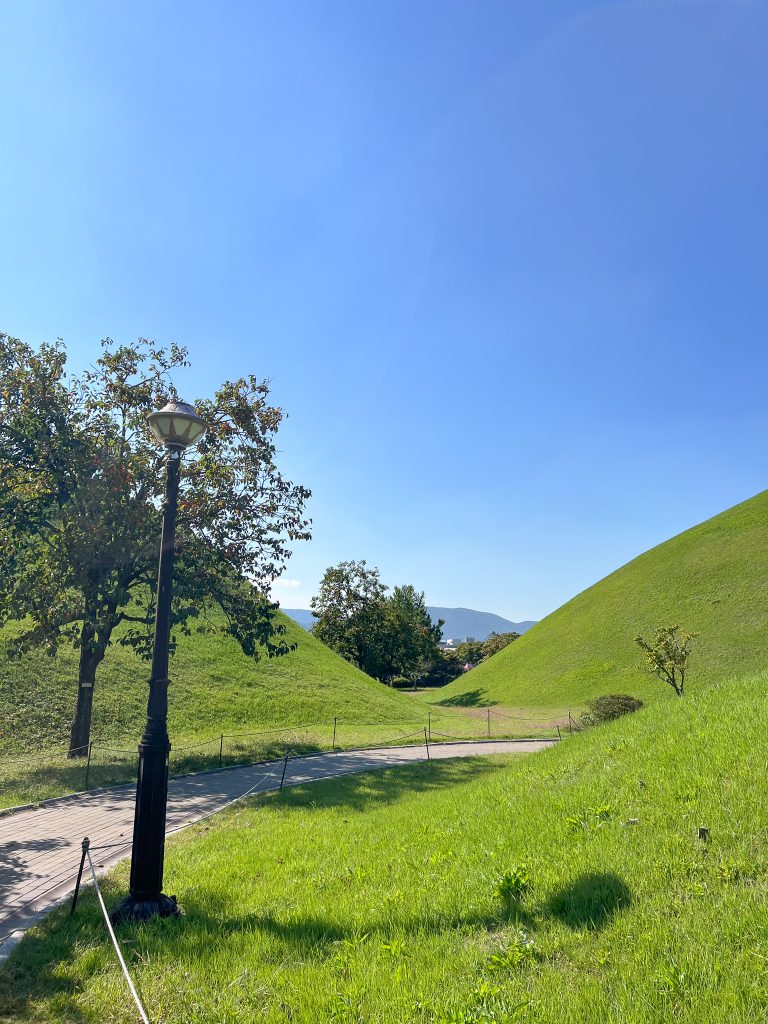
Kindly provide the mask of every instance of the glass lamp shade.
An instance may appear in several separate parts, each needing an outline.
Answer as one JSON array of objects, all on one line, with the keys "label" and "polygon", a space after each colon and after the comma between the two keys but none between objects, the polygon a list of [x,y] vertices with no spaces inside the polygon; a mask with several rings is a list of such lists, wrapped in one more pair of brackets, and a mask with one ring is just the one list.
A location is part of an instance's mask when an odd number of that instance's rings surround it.
[{"label": "glass lamp shade", "polygon": [[206,424],[195,412],[192,406],[183,402],[169,402],[164,408],[148,416],[148,421],[150,428],[157,439],[167,446],[183,449],[195,444],[200,440],[206,431]]}]

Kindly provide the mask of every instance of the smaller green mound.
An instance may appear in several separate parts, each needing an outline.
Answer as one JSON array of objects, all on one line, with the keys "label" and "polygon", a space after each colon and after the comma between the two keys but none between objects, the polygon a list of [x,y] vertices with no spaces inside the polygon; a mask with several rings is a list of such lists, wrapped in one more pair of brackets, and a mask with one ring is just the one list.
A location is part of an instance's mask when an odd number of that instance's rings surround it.
[{"label": "smaller green mound", "polygon": [[[696,698],[658,704],[529,757],[432,763],[307,787],[250,801],[170,840],[166,860],[167,891],[178,893],[186,916],[120,929],[128,962],[152,1020],[264,1024],[377,1021],[393,1024],[583,1024],[589,1022],[754,1024],[768,1015],[768,864],[762,779],[768,752],[763,710],[766,677],[710,687]],[[86,895],[74,919],[61,907],[26,937],[0,974],[0,1018],[30,1022],[109,1020],[126,1024],[136,1017],[92,892]],[[503,876],[532,881],[518,908],[505,909],[497,894]],[[126,891],[128,870],[124,863],[104,883],[110,906]],[[697,838],[700,825],[711,829],[708,842]]]},{"label": "smaller green mound", "polygon": [[[174,745],[208,739],[221,733],[235,734],[287,725],[332,722],[334,716],[355,721],[397,721],[414,717],[410,699],[366,676],[280,612],[280,620],[286,627],[286,639],[298,647],[288,655],[256,662],[244,656],[236,642],[223,636],[193,633],[192,637],[178,637],[178,650],[170,666],[169,729]],[[63,648],[54,660],[39,652],[18,662],[0,661],[0,751],[30,751],[66,743],[76,698],[77,651]],[[101,742],[137,740],[145,722],[149,665],[126,648],[112,646],[98,671],[94,696],[93,737]]]},{"label": "smaller green mound", "polygon": [[684,630],[699,632],[686,685],[694,690],[711,681],[761,670],[768,662],[768,490],[646,552],[565,604],[504,650],[430,697],[434,703],[462,706],[484,705],[578,707],[602,693],[628,693],[646,700],[675,697],[669,688],[644,671],[642,654],[633,642],[638,633],[649,636],[657,626],[679,624]]}]

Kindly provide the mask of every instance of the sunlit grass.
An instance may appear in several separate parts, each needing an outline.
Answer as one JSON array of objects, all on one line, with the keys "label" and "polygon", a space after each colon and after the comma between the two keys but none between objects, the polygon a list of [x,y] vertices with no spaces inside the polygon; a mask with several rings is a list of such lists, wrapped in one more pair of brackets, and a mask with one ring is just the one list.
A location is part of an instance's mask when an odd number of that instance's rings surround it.
[{"label": "sunlit grass", "polygon": [[[520,738],[528,736],[555,737],[559,734],[547,721],[535,722],[505,716],[488,722],[484,719],[452,712],[439,712],[416,706],[405,709],[409,717],[394,722],[356,723],[345,719],[325,721],[298,728],[276,728],[263,732],[215,736],[207,740],[193,738],[174,742],[170,758],[170,771],[172,776],[283,757],[287,754],[297,754],[362,747],[425,743],[425,738],[434,742],[448,742],[454,739]],[[87,759],[70,759],[61,751],[27,757],[12,755],[0,759],[0,809],[14,807],[69,793],[130,782],[136,779],[137,753],[125,744],[125,748],[93,746],[90,766]]]},{"label": "sunlit grass", "polygon": [[[182,919],[120,929],[127,956],[153,1020],[194,1024],[360,1022],[439,1024],[522,1021],[532,1024],[756,1022],[768,1013],[768,818],[761,783],[768,753],[760,678],[710,687],[694,698],[658,705],[532,756],[425,764],[310,786],[256,799],[175,837],[167,849],[167,891],[177,893],[186,913]],[[73,921],[59,911],[26,938],[0,976],[0,1015],[23,1021],[130,1022],[136,1019],[91,896]],[[125,864],[105,882],[110,903],[126,889]],[[502,898],[504,891],[520,891],[519,878],[529,878],[518,899]],[[711,829],[709,843],[697,838],[701,824]]]},{"label": "sunlit grass", "polygon": [[501,652],[428,698],[435,702],[480,707],[487,705],[532,706],[575,709],[602,693],[628,693],[647,701],[675,699],[669,689],[648,674],[634,639],[638,634],[649,634],[659,625],[679,624],[686,630],[699,632],[686,684],[692,692],[713,681],[759,671],[768,663],[768,587],[768,490],[649,551],[566,603]]}]

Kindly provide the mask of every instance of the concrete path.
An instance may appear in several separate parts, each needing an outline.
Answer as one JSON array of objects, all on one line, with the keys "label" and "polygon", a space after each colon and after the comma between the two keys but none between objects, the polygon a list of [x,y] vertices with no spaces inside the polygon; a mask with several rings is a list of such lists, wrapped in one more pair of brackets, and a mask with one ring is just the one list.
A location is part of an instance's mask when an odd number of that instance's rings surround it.
[{"label": "concrete path", "polygon": [[[0,962],[5,959],[26,928],[74,889],[83,836],[89,836],[95,866],[104,869],[130,854],[134,807],[135,783],[51,800],[37,807],[22,810],[0,817]],[[258,792],[279,788],[284,764],[280,761],[190,775],[170,780],[166,830],[174,832],[219,810],[256,786]],[[428,757],[424,745],[331,752],[288,759],[284,784],[293,786],[334,777],[422,761]],[[432,759],[482,755],[533,752],[553,744],[551,740],[503,740],[429,744]]]}]

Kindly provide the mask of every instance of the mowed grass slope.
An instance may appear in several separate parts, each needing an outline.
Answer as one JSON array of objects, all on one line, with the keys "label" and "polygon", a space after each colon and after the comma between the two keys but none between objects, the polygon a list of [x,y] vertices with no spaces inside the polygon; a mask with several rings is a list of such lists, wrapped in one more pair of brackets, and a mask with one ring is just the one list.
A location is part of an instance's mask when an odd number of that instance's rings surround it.
[{"label": "mowed grass slope", "polygon": [[[279,658],[262,657],[257,663],[243,654],[235,641],[219,635],[199,634],[178,637],[178,649],[170,665],[169,728],[174,744],[188,743],[223,733],[239,733],[279,726],[330,722],[334,716],[355,721],[397,721],[414,716],[410,699],[370,679],[280,612],[280,620],[286,627],[286,640],[297,643],[297,650]],[[77,681],[77,651],[62,647],[56,659],[37,652],[16,663],[7,660],[0,651],[0,753],[27,752],[67,742],[75,702]],[[149,665],[127,648],[112,645],[98,671],[94,696],[93,737],[103,742],[137,739],[145,722]]]},{"label": "mowed grass slope", "polygon": [[[178,893],[185,917],[120,928],[125,952],[151,1019],[199,1024],[370,1022],[393,1024],[583,1024],[587,1022],[752,1024],[768,1015],[768,820],[760,784],[768,752],[762,677],[713,686],[692,698],[656,705],[529,757],[430,764],[316,785],[252,800],[170,840],[166,860],[167,891]],[[128,1023],[137,1019],[92,895],[88,895],[73,920],[62,907],[29,934],[0,973],[0,1019],[38,1024],[64,1021]],[[532,883],[517,909],[504,907],[495,892],[501,876],[523,866]],[[114,904],[127,887],[126,864],[105,881],[108,903]],[[708,843],[697,838],[701,825],[711,829]]]},{"label": "mowed grass slope", "polygon": [[601,693],[629,693],[645,699],[674,698],[672,691],[644,671],[642,654],[633,641],[638,634],[650,635],[656,626],[678,624],[685,630],[701,632],[690,665],[688,686],[694,691],[709,681],[756,671],[768,664],[768,492],[764,492],[648,551],[565,604],[500,653],[432,696],[432,702],[471,706],[482,705],[577,707]]}]

